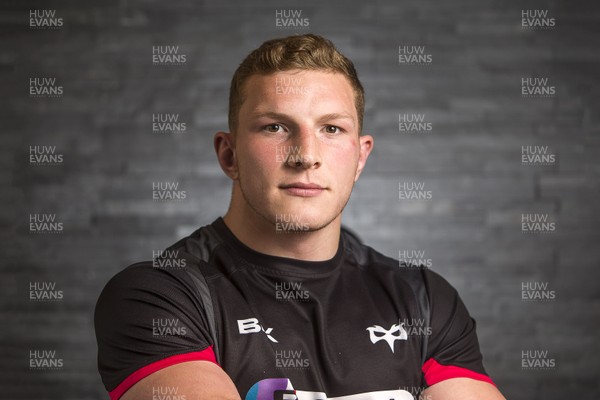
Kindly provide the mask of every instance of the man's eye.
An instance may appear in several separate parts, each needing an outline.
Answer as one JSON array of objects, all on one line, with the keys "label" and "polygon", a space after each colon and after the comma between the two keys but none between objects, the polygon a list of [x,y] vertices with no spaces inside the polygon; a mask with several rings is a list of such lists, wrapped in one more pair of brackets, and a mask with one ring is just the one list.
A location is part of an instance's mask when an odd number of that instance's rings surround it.
[{"label": "man's eye", "polygon": [[275,133],[280,131],[282,129],[281,125],[277,124],[269,124],[271,125],[266,125],[263,129],[269,132]]},{"label": "man's eye", "polygon": [[325,127],[325,132],[333,134],[338,133],[341,131],[339,127],[331,125],[329,125]]}]

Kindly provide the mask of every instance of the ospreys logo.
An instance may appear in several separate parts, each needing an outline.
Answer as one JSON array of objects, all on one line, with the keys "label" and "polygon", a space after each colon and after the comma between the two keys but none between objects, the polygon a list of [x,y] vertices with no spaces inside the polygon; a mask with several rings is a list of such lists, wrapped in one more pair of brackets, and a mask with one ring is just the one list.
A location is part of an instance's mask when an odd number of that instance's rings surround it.
[{"label": "ospreys logo", "polygon": [[382,340],[386,341],[390,347],[391,350],[394,354],[394,344],[396,340],[407,340],[408,336],[406,331],[404,328],[404,323],[398,324],[393,324],[389,330],[387,330],[380,326],[376,325],[366,328],[369,333],[371,342],[374,344]]}]

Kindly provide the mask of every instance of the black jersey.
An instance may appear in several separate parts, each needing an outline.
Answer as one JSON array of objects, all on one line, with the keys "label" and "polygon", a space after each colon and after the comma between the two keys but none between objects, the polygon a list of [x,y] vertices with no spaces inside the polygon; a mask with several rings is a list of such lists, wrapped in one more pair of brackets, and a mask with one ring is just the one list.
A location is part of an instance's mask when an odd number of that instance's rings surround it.
[{"label": "black jersey", "polygon": [[328,261],[306,261],[260,254],[241,243],[220,218],[173,245],[154,260],[131,265],[110,279],[100,296],[95,310],[95,326],[98,345],[98,369],[111,399],[117,399],[140,379],[165,367],[190,360],[207,360],[217,363],[232,378],[243,400],[299,399],[343,399],[400,400],[411,399],[422,388],[453,377],[466,377],[493,383],[484,371],[474,323],[454,288],[437,274],[427,268],[413,267],[383,256],[343,229],[336,255]]}]

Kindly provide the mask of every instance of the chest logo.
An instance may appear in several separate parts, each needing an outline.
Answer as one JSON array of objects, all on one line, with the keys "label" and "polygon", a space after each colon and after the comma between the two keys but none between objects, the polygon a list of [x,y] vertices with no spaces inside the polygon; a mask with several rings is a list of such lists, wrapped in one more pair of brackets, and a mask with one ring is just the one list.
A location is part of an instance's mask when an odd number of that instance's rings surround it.
[{"label": "chest logo", "polygon": [[382,326],[376,325],[366,328],[369,333],[371,342],[374,344],[382,340],[386,341],[390,347],[393,354],[394,352],[394,344],[396,340],[407,340],[407,333],[404,327],[404,323],[398,324],[393,324],[389,330],[384,329]]},{"label": "chest logo", "polygon": [[237,320],[238,328],[240,334],[248,334],[255,333],[264,332],[269,340],[275,343],[279,343],[271,334],[274,328],[269,328],[265,329],[260,325],[258,319],[254,318],[247,318],[249,319]]}]

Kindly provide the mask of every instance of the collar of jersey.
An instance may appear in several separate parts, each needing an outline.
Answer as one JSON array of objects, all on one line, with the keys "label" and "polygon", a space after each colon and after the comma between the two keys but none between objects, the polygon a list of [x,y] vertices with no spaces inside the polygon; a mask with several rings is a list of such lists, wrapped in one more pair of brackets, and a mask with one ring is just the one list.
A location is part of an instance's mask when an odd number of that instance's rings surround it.
[{"label": "collar of jersey", "polygon": [[341,263],[343,256],[343,235],[340,235],[340,240],[337,251],[333,258],[323,261],[309,261],[264,254],[254,250],[243,243],[232,233],[220,216],[211,224],[215,229],[246,263],[255,268],[268,273],[276,275],[311,276],[326,274],[333,272]]}]

